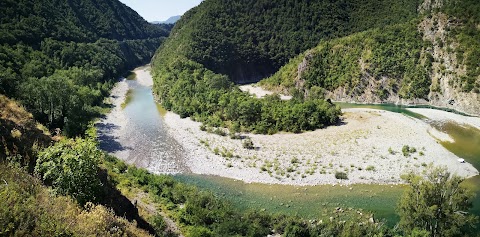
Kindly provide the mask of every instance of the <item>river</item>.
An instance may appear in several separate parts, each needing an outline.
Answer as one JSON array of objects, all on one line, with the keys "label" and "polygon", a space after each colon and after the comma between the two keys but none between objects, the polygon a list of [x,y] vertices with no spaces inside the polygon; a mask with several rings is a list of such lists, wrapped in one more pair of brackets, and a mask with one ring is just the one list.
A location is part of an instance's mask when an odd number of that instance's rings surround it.
[{"label": "river", "polygon": [[[125,80],[121,82],[128,88],[127,98],[123,101],[116,101],[116,108],[96,125],[98,132],[100,143],[100,148],[121,159],[130,164],[134,164],[139,167],[147,168],[151,172],[167,174],[171,174],[188,172],[188,168],[184,163],[184,153],[181,145],[168,134],[168,130],[162,121],[162,108],[154,101],[151,86],[145,85],[144,81],[151,81],[151,77],[148,71],[148,67],[136,68],[137,76],[136,80]],[[120,99],[118,95],[114,95],[114,100]],[[118,102],[123,103],[120,107]]]},{"label": "river", "polygon": [[[385,219],[391,226],[399,219],[395,212],[395,207],[404,189],[404,185],[373,185],[363,184],[344,186],[321,185],[306,187],[301,187],[284,185],[250,184],[222,177],[191,174],[184,162],[185,155],[181,145],[170,136],[162,116],[165,111],[159,105],[154,102],[151,85],[142,83],[151,79],[147,68],[136,69],[138,79],[123,81],[129,89],[127,104],[120,108],[116,107],[106,118],[97,124],[101,148],[127,162],[145,168],[154,173],[175,174],[177,180],[195,185],[213,192],[219,196],[224,197],[241,209],[263,209],[267,211],[299,215],[308,218],[327,217],[335,207],[362,209],[374,213],[376,218]],[[444,142],[443,146],[456,155],[463,158],[480,170],[480,130],[453,123],[439,123],[436,128],[449,134],[455,141],[454,143]],[[428,118],[414,113],[402,107],[391,105],[363,105],[341,104],[342,107],[356,107],[382,109],[404,114],[420,119]],[[467,180],[465,184],[470,186],[477,194],[474,204],[473,212],[480,216],[480,175]]]}]

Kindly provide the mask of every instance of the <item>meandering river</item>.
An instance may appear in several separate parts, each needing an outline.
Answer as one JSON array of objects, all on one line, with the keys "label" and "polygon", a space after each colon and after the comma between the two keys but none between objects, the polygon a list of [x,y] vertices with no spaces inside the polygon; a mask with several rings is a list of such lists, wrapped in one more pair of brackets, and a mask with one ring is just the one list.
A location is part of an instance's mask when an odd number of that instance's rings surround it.
[{"label": "meandering river", "polygon": [[[237,207],[246,209],[251,208],[262,209],[266,211],[295,214],[308,218],[327,217],[335,207],[362,209],[375,213],[376,218],[386,219],[390,225],[395,223],[398,218],[395,213],[395,206],[404,189],[402,185],[360,185],[341,186],[323,185],[308,187],[300,187],[280,185],[254,184],[248,184],[230,179],[218,177],[190,174],[184,162],[185,155],[181,145],[170,136],[162,118],[164,111],[154,100],[151,87],[139,82],[152,78],[137,78],[137,80],[124,81],[128,87],[128,103],[120,108],[116,108],[103,120],[97,124],[101,148],[129,163],[145,168],[158,173],[176,174],[177,179],[212,191],[218,195],[227,198]],[[480,170],[480,134],[478,130],[452,123],[436,125],[436,128],[450,135],[455,141],[454,143],[444,142],[443,146],[458,156],[463,158]],[[391,105],[363,105],[341,104],[342,107],[363,107],[388,110],[421,119],[426,118],[402,107]],[[474,204],[473,212],[480,216],[480,175],[467,180],[465,184],[470,186],[477,194]],[[137,73],[137,77],[149,77],[149,73]],[[140,68],[139,70],[148,70],[148,68]]]}]

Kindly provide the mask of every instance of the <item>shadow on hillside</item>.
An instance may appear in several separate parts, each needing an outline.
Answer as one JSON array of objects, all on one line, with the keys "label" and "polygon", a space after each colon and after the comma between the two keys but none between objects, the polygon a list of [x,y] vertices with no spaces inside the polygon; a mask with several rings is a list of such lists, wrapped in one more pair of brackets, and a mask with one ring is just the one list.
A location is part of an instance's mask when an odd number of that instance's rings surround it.
[{"label": "shadow on hillside", "polygon": [[103,198],[101,198],[99,204],[100,204],[112,209],[117,216],[122,217],[126,219],[131,222],[135,221],[138,227],[147,231],[151,234],[155,236],[155,231],[153,227],[144,219],[139,215],[137,207],[114,186],[116,185],[112,183],[108,177],[107,171],[101,169],[99,175],[101,181],[104,185],[103,190]]},{"label": "shadow on hillside", "polygon": [[[25,125],[19,124],[7,119],[0,119],[0,160],[5,160],[8,155],[11,156],[19,155],[20,160],[15,160],[22,166],[27,167],[29,173],[33,173],[34,166],[36,165],[35,151],[33,147],[37,146],[41,149],[50,145],[52,141],[52,138],[36,127],[35,123],[32,122]],[[14,137],[14,131],[17,131],[18,137]]]}]

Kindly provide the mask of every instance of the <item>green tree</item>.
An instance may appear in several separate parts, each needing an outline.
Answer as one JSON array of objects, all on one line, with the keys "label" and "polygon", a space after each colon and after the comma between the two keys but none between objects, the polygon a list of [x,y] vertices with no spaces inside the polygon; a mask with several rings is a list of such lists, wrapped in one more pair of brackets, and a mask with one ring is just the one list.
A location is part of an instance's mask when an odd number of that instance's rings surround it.
[{"label": "green tree", "polygon": [[97,147],[95,142],[89,139],[84,139],[79,138],[75,139],[64,139],[52,146],[45,149],[39,153],[35,171],[45,183],[54,187],[57,192],[63,195],[70,195],[78,201],[82,205],[90,201],[95,201],[97,195],[100,189],[101,183],[98,177],[98,165],[103,156],[103,154]]},{"label": "green tree", "polygon": [[409,185],[402,198],[399,204],[398,209],[401,219],[399,225],[406,235],[417,236],[413,233],[419,233],[426,230],[430,236],[464,236],[467,229],[473,227],[478,220],[478,218],[468,212],[472,205],[471,200],[474,194],[460,184],[464,180],[457,176],[450,174],[445,168],[434,168],[425,178],[411,173],[403,177]]}]

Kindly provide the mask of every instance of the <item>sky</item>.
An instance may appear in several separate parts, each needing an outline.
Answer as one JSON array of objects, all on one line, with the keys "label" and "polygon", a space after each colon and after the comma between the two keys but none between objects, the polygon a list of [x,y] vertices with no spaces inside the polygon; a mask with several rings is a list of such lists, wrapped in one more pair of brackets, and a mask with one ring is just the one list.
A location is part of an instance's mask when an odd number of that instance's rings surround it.
[{"label": "sky", "polygon": [[163,21],[168,19],[169,17],[179,15],[183,15],[185,12],[201,3],[203,0],[119,0],[134,10],[138,13],[149,22],[156,21]]}]

